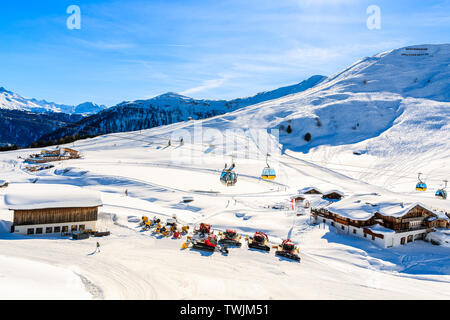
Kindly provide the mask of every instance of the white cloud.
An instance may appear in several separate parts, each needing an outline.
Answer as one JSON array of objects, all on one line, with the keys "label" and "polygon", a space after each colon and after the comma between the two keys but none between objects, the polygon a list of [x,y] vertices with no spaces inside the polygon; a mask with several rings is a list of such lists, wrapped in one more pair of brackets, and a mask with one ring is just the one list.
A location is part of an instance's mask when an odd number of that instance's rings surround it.
[{"label": "white cloud", "polygon": [[184,91],[180,93],[183,95],[188,95],[192,94],[206,91],[210,89],[216,88],[221,86],[226,82],[227,78],[228,77],[221,77],[223,78],[216,79],[206,80],[199,86],[194,87]]}]

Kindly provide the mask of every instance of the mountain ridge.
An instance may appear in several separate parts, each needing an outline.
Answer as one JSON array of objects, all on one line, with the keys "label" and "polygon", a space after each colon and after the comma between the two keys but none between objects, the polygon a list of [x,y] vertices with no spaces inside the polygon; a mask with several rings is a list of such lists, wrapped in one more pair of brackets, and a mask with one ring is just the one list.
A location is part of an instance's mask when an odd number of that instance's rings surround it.
[{"label": "mountain ridge", "polygon": [[315,75],[306,80],[294,85],[283,87],[270,91],[262,92],[253,96],[231,100],[217,100],[195,99],[172,92],[168,92],[146,100],[126,101],[88,117],[83,119],[76,123],[58,129],[40,138],[39,141],[51,141],[61,139],[65,137],[78,135],[83,136],[88,136],[111,133],[141,130],[163,125],[170,124],[191,119],[203,119],[215,116],[239,109],[243,107],[278,98],[306,90],[320,83],[327,78],[324,76]]}]

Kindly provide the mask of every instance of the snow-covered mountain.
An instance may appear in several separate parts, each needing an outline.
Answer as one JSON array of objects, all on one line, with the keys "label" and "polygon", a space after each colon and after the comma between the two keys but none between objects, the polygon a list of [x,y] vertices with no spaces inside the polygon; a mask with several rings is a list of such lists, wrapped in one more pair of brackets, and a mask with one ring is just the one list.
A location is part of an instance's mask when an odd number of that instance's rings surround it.
[{"label": "snow-covered mountain", "polygon": [[67,136],[72,136],[76,134],[85,135],[95,135],[108,133],[132,131],[150,128],[188,120],[189,118],[196,119],[203,119],[219,115],[239,109],[243,107],[278,98],[303,91],[315,86],[327,77],[316,75],[298,84],[281,88],[271,91],[263,92],[251,97],[237,99],[228,101],[224,100],[198,100],[171,92],[158,96],[148,100],[138,100],[130,102],[124,102],[114,107],[105,110],[82,120],[78,123],[61,128],[41,138],[44,141],[60,139]]},{"label": "snow-covered mountain", "polygon": [[[441,215],[450,212],[450,202],[434,196],[443,178],[450,176],[450,104],[447,93],[450,45],[426,45],[400,49],[367,58],[307,90],[198,121],[184,121],[137,132],[114,133],[69,144],[81,153],[83,158],[53,163],[55,168],[34,173],[25,172],[21,158],[28,157],[30,149],[0,153],[0,179],[8,180],[10,185],[33,182],[46,190],[49,184],[74,185],[101,192],[103,205],[99,210],[97,229],[111,231],[111,237],[101,238],[102,252],[92,252],[98,239],[71,241],[65,237],[31,236],[29,241],[8,232],[13,222],[4,198],[9,189],[0,189],[0,263],[5,271],[0,279],[4,295],[35,298],[86,297],[86,291],[95,299],[284,299],[449,299],[450,250],[448,246],[450,233],[442,228],[429,234],[442,236],[442,245],[434,245],[413,237],[403,245],[386,248],[377,245],[375,237],[354,236],[349,228],[314,223],[309,210],[331,205],[319,195],[307,195],[308,205],[298,204],[292,209],[291,197],[313,186],[323,191],[337,190],[345,195],[343,202],[351,210],[373,211],[375,206],[388,199],[399,206],[409,203],[420,203]],[[232,229],[243,235],[241,248],[229,248],[229,254],[180,249],[184,241],[157,235],[139,225],[143,215],[160,218],[164,222],[176,216],[179,225],[188,225],[191,231],[202,222],[210,224],[216,232]],[[167,111],[159,114],[170,119],[175,108],[166,103],[176,100],[183,109],[204,110],[212,106],[175,94],[167,94],[156,98],[150,103],[125,103],[113,114],[119,127],[121,111],[126,119],[134,109],[136,119],[147,110]],[[287,237],[299,246],[300,264],[276,256],[274,250],[265,253],[248,249],[243,239],[261,230],[268,235],[271,249]],[[284,153],[273,153],[268,161],[277,174],[275,181],[263,181],[260,174],[266,165],[266,156],[256,158],[248,149],[260,153],[262,140],[256,139],[246,129],[259,129],[271,139],[270,129],[281,129],[280,140]],[[230,161],[230,153],[234,154],[238,182],[233,188],[222,185],[219,179],[224,163]],[[425,193],[414,190],[418,171],[422,172],[429,188]],[[25,271],[35,286],[35,290],[21,280]],[[179,139],[179,133],[184,135],[184,145],[177,141],[168,146],[167,139]],[[234,150],[225,149],[224,141],[233,144]],[[411,219],[411,226],[417,227],[415,219]],[[186,197],[193,201],[185,204]]]},{"label": "snow-covered mountain", "polygon": [[106,109],[106,106],[95,104],[91,102],[86,102],[76,106],[73,106],[61,104],[57,104],[53,102],[49,102],[44,100],[29,99],[25,98],[18,94],[1,87],[0,90],[0,109],[14,110],[35,113],[48,113],[52,112],[56,113],[75,114],[86,116],[91,115]]},{"label": "snow-covered mountain", "polygon": [[[450,175],[450,96],[450,44],[437,45],[418,45],[394,50],[363,59],[341,72],[305,91],[244,108],[216,117],[201,121],[203,129],[236,130],[240,140],[248,140],[249,132],[239,133],[239,129],[280,129],[280,142],[284,151],[297,154],[297,156],[327,163],[344,163],[340,167],[346,174],[368,181],[394,187],[402,179],[414,182],[419,171],[423,172],[426,178],[435,180],[436,185]],[[185,123],[147,133],[153,137],[168,140],[175,130],[182,129],[194,133],[194,123]],[[221,145],[214,137],[207,137],[205,143],[217,145],[217,151]],[[248,147],[242,146],[239,151],[242,155]],[[371,166],[362,171],[358,166]],[[386,170],[389,174],[379,174]]]}]

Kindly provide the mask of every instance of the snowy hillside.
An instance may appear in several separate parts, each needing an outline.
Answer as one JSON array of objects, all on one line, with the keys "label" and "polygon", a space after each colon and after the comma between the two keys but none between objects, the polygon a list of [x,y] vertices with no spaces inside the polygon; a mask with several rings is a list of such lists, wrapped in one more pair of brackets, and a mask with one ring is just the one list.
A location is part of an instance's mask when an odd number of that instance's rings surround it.
[{"label": "snowy hillside", "polygon": [[[396,50],[364,59],[338,74],[303,92],[249,107],[201,122],[202,127],[218,129],[222,131],[244,129],[280,130],[279,137],[283,150],[291,155],[343,170],[345,174],[369,182],[395,188],[399,180],[413,184],[419,171],[436,184],[441,184],[443,179],[449,176],[450,141],[446,137],[450,137],[450,103],[448,97],[450,82],[449,70],[450,45],[423,45]],[[193,134],[196,123],[174,126],[164,134],[157,134],[165,139],[170,137],[172,130],[179,129],[188,130]],[[411,48],[418,48],[429,55],[410,56]]]},{"label": "snowy hillside", "polygon": [[[111,231],[111,237],[74,241],[56,236],[22,236],[8,233],[13,218],[4,201],[8,188],[0,190],[0,261],[0,286],[11,287],[18,278],[17,271],[28,261],[36,265],[36,271],[29,275],[36,288],[48,288],[45,281],[52,271],[57,275],[48,297],[68,291],[61,286],[66,280],[76,297],[98,299],[438,299],[450,299],[450,252],[448,230],[440,230],[433,235],[443,246],[420,240],[386,249],[369,239],[355,237],[339,228],[312,223],[310,208],[300,205],[292,212],[290,198],[313,186],[323,191],[338,190],[347,199],[374,197],[386,199],[398,206],[409,203],[420,203],[444,216],[450,212],[450,201],[437,198],[434,193],[445,178],[450,178],[450,103],[448,99],[448,78],[449,45],[414,46],[429,55],[405,55],[417,50],[401,49],[367,58],[307,90],[245,107],[211,118],[180,122],[140,131],[109,134],[72,143],[70,147],[80,151],[82,159],[54,162],[55,168],[34,173],[25,170],[22,160],[35,150],[22,150],[0,153],[0,178],[10,182],[10,186],[32,182],[45,189],[47,185],[66,184],[100,192],[103,204],[99,216],[98,229]],[[244,241],[241,248],[230,248],[229,255],[181,248],[184,241],[160,236],[141,229],[139,222],[144,215],[165,220],[176,215],[180,224],[193,228],[201,222],[211,223],[216,233],[232,228],[245,237],[261,230],[268,235],[271,246],[279,244],[288,237],[299,246],[300,263],[276,256],[273,248],[268,252],[249,249]],[[173,94],[154,98],[151,106],[144,101],[128,103],[130,108],[164,109],[168,100],[175,99],[195,110],[195,100]],[[234,187],[225,187],[219,179],[223,166],[235,161],[238,180]],[[276,173],[274,181],[261,180],[261,173],[266,164],[267,151],[272,155],[267,160]],[[331,206],[332,202],[315,195],[307,195],[307,201],[314,207]],[[425,193],[414,189],[419,170],[430,188]],[[188,115],[167,106],[167,117]],[[97,241],[101,242],[101,252],[95,251]],[[30,292],[28,296],[39,298],[39,293]],[[276,140],[276,129],[280,130],[279,141]]]},{"label": "snowy hillside", "polygon": [[82,120],[76,124],[70,124],[42,137],[41,140],[46,141],[52,141],[77,134],[82,136],[89,135],[96,135],[108,133],[132,131],[140,130],[183,121],[190,119],[202,119],[219,115],[261,102],[276,99],[285,96],[304,91],[316,85],[326,78],[322,76],[314,76],[296,85],[281,88],[271,91],[260,93],[252,97],[242,98],[228,101],[224,100],[198,100],[171,92],[156,97],[148,100],[138,100],[130,102],[125,102]]}]

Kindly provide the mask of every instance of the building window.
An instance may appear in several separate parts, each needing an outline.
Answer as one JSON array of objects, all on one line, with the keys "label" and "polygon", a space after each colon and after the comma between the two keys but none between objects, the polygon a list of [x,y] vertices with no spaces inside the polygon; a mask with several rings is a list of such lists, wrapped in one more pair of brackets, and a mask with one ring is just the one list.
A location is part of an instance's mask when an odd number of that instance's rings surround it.
[{"label": "building window", "polygon": [[343,226],[340,227],[342,228],[340,229],[345,230],[345,227]]},{"label": "building window", "polygon": [[54,227],[54,233],[60,233],[61,231],[61,227]]},{"label": "building window", "polygon": [[68,232],[68,226],[63,226],[62,228],[62,232]]},{"label": "building window", "polygon": [[357,230],[355,229],[353,229],[353,234],[356,234],[357,232]]},{"label": "building window", "polygon": [[364,237],[367,238],[367,233],[364,233]]},{"label": "building window", "polygon": [[34,235],[34,229],[33,228],[29,228],[28,230],[27,228],[27,234],[30,235]]},{"label": "building window", "polygon": [[51,227],[46,227],[46,232],[47,234],[52,233],[53,233],[53,228]]},{"label": "building window", "polygon": [[80,225],[79,228],[80,231],[84,231],[85,229],[85,225]]},{"label": "building window", "polygon": [[375,240],[375,236],[372,235],[372,240]]},{"label": "building window", "polygon": [[334,222],[331,222],[331,226],[334,226]]},{"label": "building window", "polygon": [[43,232],[43,228],[36,228],[36,234],[42,234]]},{"label": "building window", "polygon": [[404,245],[406,241],[405,237],[402,237],[401,240],[401,245]]},{"label": "building window", "polygon": [[76,225],[72,225],[71,228],[72,233],[73,231],[77,231],[77,229],[78,229]]},{"label": "building window", "polygon": [[327,220],[323,219],[323,223],[327,222],[325,221]]}]

